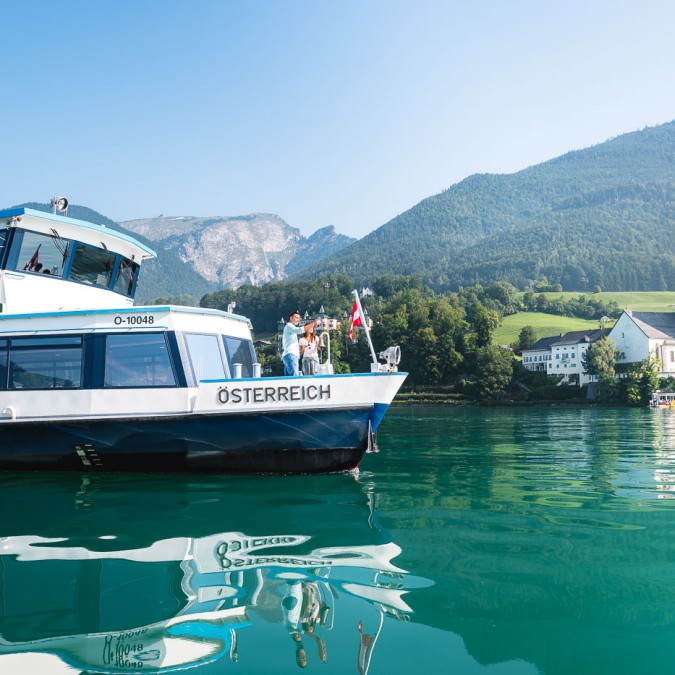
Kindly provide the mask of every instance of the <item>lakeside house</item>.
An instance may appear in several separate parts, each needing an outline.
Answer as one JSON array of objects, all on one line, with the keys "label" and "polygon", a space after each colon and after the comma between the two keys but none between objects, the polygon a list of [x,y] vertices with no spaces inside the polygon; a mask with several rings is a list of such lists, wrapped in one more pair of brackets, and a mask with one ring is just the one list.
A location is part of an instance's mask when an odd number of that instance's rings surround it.
[{"label": "lakeside house", "polygon": [[527,370],[544,372],[548,372],[548,364],[551,359],[551,346],[555,341],[559,339],[559,336],[545,337],[538,340],[527,349],[522,350],[522,361],[523,365]]},{"label": "lakeside house", "polygon": [[[638,312],[625,310],[607,336],[614,342],[619,353],[617,365],[625,367],[630,364],[646,360],[652,354],[657,360],[660,377],[675,376],[675,312]],[[577,382],[581,386],[596,381],[596,376],[583,373],[582,355],[585,351],[605,333],[602,329],[582,331],[574,331],[551,337],[541,338],[530,347],[522,351],[522,363],[525,368],[532,371],[543,371],[550,375],[565,375],[563,382]]]},{"label": "lakeside house", "polygon": [[675,375],[675,312],[642,312],[625,310],[607,336],[613,340],[620,354],[619,364],[628,364],[642,361],[648,358],[650,354],[655,356],[657,360],[661,377],[667,377]]},{"label": "lakeside house", "polygon": [[563,375],[566,383],[579,383],[580,387],[596,380],[595,376],[584,373],[582,358],[585,351],[605,333],[601,328],[582,331],[572,331],[552,337],[546,337],[539,340],[529,348],[522,351],[523,365],[526,369],[536,371],[544,371],[549,375]]}]

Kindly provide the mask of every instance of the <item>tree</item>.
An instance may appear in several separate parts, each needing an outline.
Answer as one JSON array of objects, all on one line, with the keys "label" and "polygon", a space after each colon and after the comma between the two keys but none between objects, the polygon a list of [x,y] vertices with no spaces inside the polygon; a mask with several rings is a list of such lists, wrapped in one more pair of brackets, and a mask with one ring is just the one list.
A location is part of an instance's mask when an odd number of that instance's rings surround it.
[{"label": "tree", "polygon": [[483,347],[492,343],[494,330],[500,325],[501,321],[499,315],[496,311],[488,309],[480,303],[476,303],[473,308],[472,314],[473,318],[472,322],[475,333],[477,347]]},{"label": "tree", "polygon": [[510,283],[502,281],[498,281],[490,285],[485,288],[485,295],[498,303],[502,314],[507,315],[516,313],[519,309],[521,304],[519,298],[518,290]]},{"label": "tree", "polygon": [[599,375],[598,386],[598,400],[603,403],[615,403],[619,398],[619,386],[618,379],[615,374],[603,373]]},{"label": "tree", "polygon": [[546,296],[542,293],[537,296],[536,301],[536,311],[544,313],[549,311],[549,302]]},{"label": "tree", "polygon": [[511,381],[513,376],[514,358],[512,352],[495,345],[487,345],[476,350],[476,369],[478,393],[481,399],[488,400],[500,398],[505,392]]},{"label": "tree", "polygon": [[523,295],[522,300],[522,304],[524,308],[528,311],[532,311],[536,306],[536,302],[537,302],[535,294],[531,291],[526,291]]},{"label": "tree", "polygon": [[660,382],[658,361],[654,355],[650,354],[648,358],[640,362],[631,365],[625,382],[624,393],[625,401],[631,405],[647,405],[651,399],[653,394],[659,387]]},{"label": "tree", "polygon": [[397,345],[401,347],[402,359],[400,368],[409,372],[409,383],[434,384],[449,381],[464,357],[465,345],[464,334],[467,329],[465,314],[456,297],[434,297],[413,289],[397,294],[379,306],[372,333],[374,343],[382,346]]},{"label": "tree", "polygon": [[386,299],[391,297],[397,293],[413,289],[422,290],[422,281],[417,277],[413,277],[400,275],[381,276],[374,280],[373,286],[378,295]]},{"label": "tree", "polygon": [[438,359],[440,382],[449,382],[463,363],[466,350],[466,334],[468,326],[465,320],[466,315],[458,300],[457,296],[453,295],[448,297],[442,297],[430,301],[430,320],[436,339],[434,356]]},{"label": "tree", "polygon": [[642,369],[640,386],[641,398],[642,405],[648,405],[654,393],[659,387],[660,383],[659,370],[659,363],[654,354],[650,354],[649,358],[642,362]]},{"label": "tree", "polygon": [[520,351],[527,349],[534,344],[537,340],[537,336],[534,327],[530,325],[525,325],[520,331],[517,346]]},{"label": "tree", "polygon": [[615,343],[608,336],[603,336],[589,347],[582,355],[582,364],[584,368],[584,373],[596,375],[614,375],[616,365],[619,355]]},{"label": "tree", "polygon": [[258,361],[261,365],[261,371],[264,376],[281,376],[284,372],[284,367],[281,358],[277,352],[277,348],[276,343],[268,346],[259,347],[256,349],[256,353]]},{"label": "tree", "polygon": [[599,340],[592,344],[582,355],[582,363],[585,374],[598,375],[598,399],[602,402],[615,402],[618,397],[618,381],[615,371],[616,364],[620,355],[613,340],[603,335]]}]

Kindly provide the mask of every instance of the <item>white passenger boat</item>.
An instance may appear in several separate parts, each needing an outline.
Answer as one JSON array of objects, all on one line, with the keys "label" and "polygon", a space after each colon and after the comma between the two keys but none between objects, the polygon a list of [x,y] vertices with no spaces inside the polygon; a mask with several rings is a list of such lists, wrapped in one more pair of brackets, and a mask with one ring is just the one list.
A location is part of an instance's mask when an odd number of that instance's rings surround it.
[{"label": "white passenger boat", "polygon": [[243,316],[215,310],[172,306],[133,306],[141,264],[156,254],[134,239],[111,229],[53,213],[17,208],[0,212],[0,468],[41,468],[75,470],[209,471],[267,473],[335,472],[355,469],[366,451],[375,447],[375,430],[407,374],[397,372],[398,347],[382,353],[389,363],[378,363],[374,351],[371,372],[351,375],[322,374],[309,377],[261,377],[252,342],[250,322]]}]

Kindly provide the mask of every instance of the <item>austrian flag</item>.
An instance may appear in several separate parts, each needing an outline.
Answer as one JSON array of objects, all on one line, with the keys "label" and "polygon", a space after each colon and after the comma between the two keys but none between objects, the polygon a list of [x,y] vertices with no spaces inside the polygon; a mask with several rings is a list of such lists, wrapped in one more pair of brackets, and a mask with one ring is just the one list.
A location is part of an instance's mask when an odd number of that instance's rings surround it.
[{"label": "austrian flag", "polygon": [[39,261],[39,251],[41,247],[41,244],[39,244],[32,257],[28,263],[24,266],[23,270],[33,271],[35,267]]},{"label": "austrian flag", "polygon": [[363,325],[362,317],[359,311],[358,307],[357,302],[354,302],[351,318],[351,324],[348,336],[351,341],[354,341],[354,328]]}]

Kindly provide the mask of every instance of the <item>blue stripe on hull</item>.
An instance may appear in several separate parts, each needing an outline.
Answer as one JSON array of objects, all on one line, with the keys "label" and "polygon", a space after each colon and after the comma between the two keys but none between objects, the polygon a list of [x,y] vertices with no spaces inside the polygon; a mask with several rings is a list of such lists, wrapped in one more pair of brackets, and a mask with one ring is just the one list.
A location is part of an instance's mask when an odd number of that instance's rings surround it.
[{"label": "blue stripe on hull", "polygon": [[63,470],[170,471],[207,471],[233,473],[317,473],[349,470],[357,467],[368,444],[368,429],[373,413],[372,409],[359,409],[259,415],[219,415],[137,420],[96,420],[66,424],[44,423],[11,424],[0,427],[0,468],[47,468]]},{"label": "blue stripe on hull", "polygon": [[371,419],[372,423],[372,428],[373,432],[375,432],[389,407],[388,404],[375,403],[374,408]]}]

